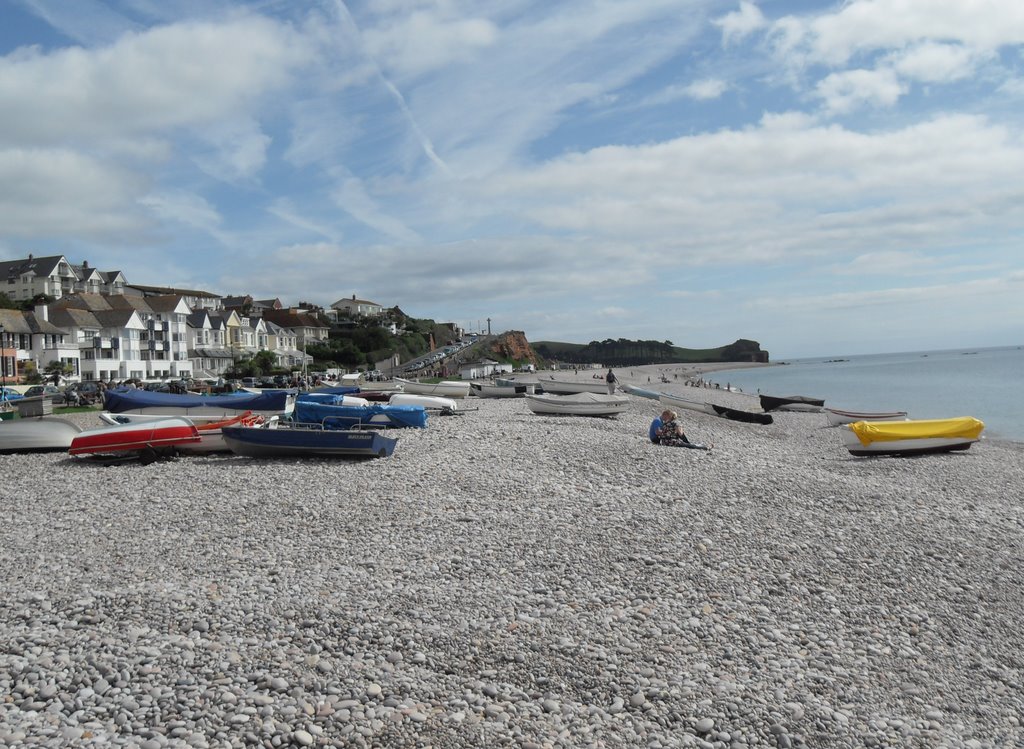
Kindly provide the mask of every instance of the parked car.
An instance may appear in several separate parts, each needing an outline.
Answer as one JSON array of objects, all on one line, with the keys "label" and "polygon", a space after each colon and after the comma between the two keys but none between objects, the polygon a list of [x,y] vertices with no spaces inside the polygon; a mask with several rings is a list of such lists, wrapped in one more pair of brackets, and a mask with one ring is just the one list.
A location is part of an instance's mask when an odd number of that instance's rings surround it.
[{"label": "parked car", "polygon": [[4,387],[0,386],[0,401],[11,401],[11,402],[22,399],[25,396],[9,387]]},{"label": "parked car", "polygon": [[25,398],[30,398],[43,396],[55,404],[61,404],[65,402],[64,390],[52,384],[40,384],[34,385],[28,388],[25,393]]}]

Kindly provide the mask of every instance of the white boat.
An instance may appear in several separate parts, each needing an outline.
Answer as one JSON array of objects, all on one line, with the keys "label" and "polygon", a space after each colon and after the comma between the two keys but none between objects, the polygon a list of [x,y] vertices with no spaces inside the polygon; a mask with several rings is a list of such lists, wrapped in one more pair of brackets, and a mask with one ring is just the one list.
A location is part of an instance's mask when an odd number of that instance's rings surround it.
[{"label": "white boat", "polygon": [[402,386],[403,393],[437,396],[449,398],[466,398],[469,394],[471,384],[467,381],[443,381],[436,383],[425,383],[396,377],[394,381]]},{"label": "white boat", "polygon": [[655,400],[659,400],[662,394],[660,392],[628,384],[621,385],[621,387],[624,391],[631,395]]},{"label": "white boat", "polygon": [[975,442],[980,441],[984,423],[972,417],[957,417],[948,419],[887,421],[860,421],[845,425],[841,431],[844,444],[852,455],[861,456],[894,455],[906,456],[968,449]]},{"label": "white boat", "polygon": [[519,384],[515,383],[507,385],[502,384],[482,383],[470,382],[471,393],[477,397],[488,398],[499,398],[522,397],[528,393],[532,393],[534,388],[525,384]]},{"label": "white boat", "polygon": [[658,398],[661,403],[667,406],[705,413],[714,414],[709,405],[705,402],[686,398],[666,393],[660,393]]},{"label": "white boat", "polygon": [[73,440],[82,430],[77,425],[65,419],[45,416],[37,418],[22,418],[0,421],[0,453],[63,452],[68,450]]},{"label": "white boat", "polygon": [[902,411],[888,412],[854,412],[831,408],[824,408],[827,420],[830,426],[838,426],[861,421],[895,421],[906,420],[908,417],[907,412]]},{"label": "white boat", "polygon": [[545,394],[562,395],[568,395],[586,393],[608,394],[608,385],[603,378],[586,381],[571,381],[552,379],[541,379],[538,384]]},{"label": "white boat", "polygon": [[700,412],[734,421],[760,424],[764,425],[773,423],[773,417],[769,414],[758,412],[752,412],[702,401],[698,401],[664,393],[659,393],[659,401],[668,406]]},{"label": "white boat", "polygon": [[629,398],[622,396],[586,392],[567,395],[526,395],[525,399],[530,410],[536,414],[551,415],[607,416],[613,416],[625,410],[629,403]]},{"label": "white boat", "polygon": [[423,395],[412,393],[396,393],[388,399],[389,405],[416,406],[420,406],[428,410],[435,410],[443,412],[453,412],[457,410],[457,402],[451,398],[434,395]]}]

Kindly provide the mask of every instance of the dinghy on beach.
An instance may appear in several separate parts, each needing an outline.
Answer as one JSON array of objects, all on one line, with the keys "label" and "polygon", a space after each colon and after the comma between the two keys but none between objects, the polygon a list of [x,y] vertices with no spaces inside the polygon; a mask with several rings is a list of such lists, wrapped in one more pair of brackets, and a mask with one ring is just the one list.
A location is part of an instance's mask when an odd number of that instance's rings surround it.
[{"label": "dinghy on beach", "polygon": [[681,397],[660,392],[659,397],[660,402],[668,406],[696,411],[736,421],[766,425],[773,423],[773,418],[770,414],[751,412],[701,401]]},{"label": "dinghy on beach", "polygon": [[859,421],[893,421],[906,420],[908,415],[906,411],[884,412],[856,412],[830,408],[825,408],[826,417],[830,426],[838,426]]},{"label": "dinghy on beach", "polygon": [[760,395],[759,398],[762,409],[766,412],[774,410],[799,411],[810,412],[820,412],[824,404],[824,400],[805,396],[796,395],[783,397],[764,395]]},{"label": "dinghy on beach", "polygon": [[946,419],[889,421],[860,421],[845,425],[841,432],[844,444],[853,456],[875,456],[884,455],[907,456],[965,450],[980,439],[985,423],[973,417],[957,417]]},{"label": "dinghy on beach", "polygon": [[391,456],[397,443],[397,439],[386,437],[377,431],[323,429],[316,425],[282,422],[269,427],[228,427],[223,430],[225,441],[232,452],[241,456],[255,458],[296,457],[332,458],[375,458]]},{"label": "dinghy on beach", "polygon": [[68,450],[73,440],[82,431],[77,425],[65,419],[45,416],[37,418],[23,418],[0,421],[0,454],[43,452],[62,452]]},{"label": "dinghy on beach", "polygon": [[435,383],[426,383],[395,377],[395,383],[401,385],[403,393],[443,397],[448,398],[466,398],[469,394],[471,383],[459,381],[442,381]]},{"label": "dinghy on beach", "polygon": [[552,379],[538,381],[538,386],[543,389],[543,394],[558,395],[570,395],[584,393],[608,394],[608,385],[603,378],[590,381],[571,381]]},{"label": "dinghy on beach", "polygon": [[569,395],[525,395],[528,409],[537,414],[546,415],[613,416],[625,410],[629,402],[627,397],[586,392]]}]

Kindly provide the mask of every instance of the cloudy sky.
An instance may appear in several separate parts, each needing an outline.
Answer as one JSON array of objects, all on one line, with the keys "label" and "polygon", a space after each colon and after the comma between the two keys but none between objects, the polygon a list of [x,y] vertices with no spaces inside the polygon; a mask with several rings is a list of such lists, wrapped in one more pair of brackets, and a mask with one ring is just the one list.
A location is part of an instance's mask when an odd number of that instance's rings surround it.
[{"label": "cloudy sky", "polygon": [[327,304],[352,294],[423,317],[524,331],[532,341],[643,338],[702,348],[753,338],[777,358],[1024,343],[1024,3],[1019,0],[443,0],[0,0],[0,259],[52,253],[125,273],[130,281]]}]

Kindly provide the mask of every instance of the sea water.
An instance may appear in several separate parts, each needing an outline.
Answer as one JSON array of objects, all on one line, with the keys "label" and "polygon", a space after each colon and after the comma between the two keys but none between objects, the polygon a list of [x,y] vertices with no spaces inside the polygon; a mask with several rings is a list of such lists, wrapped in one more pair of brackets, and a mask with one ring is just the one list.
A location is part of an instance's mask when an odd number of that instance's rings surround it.
[{"label": "sea water", "polygon": [[728,385],[748,393],[762,393],[779,396],[801,395],[825,399],[825,406],[852,411],[907,411],[911,419],[922,419],[973,416],[986,423],[986,437],[1024,442],[1024,346],[948,350],[849,356],[834,356],[787,360],[785,364],[709,373],[704,377],[724,387]]}]

